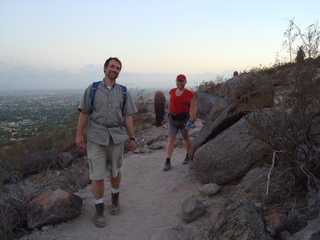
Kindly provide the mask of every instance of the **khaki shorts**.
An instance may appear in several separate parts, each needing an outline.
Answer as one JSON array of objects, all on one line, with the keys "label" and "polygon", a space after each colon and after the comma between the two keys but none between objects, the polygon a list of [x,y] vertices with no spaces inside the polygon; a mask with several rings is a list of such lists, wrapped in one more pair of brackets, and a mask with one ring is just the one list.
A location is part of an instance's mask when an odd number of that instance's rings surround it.
[{"label": "khaki shorts", "polygon": [[116,177],[120,168],[122,164],[122,160],[124,152],[124,143],[115,144],[111,138],[108,146],[101,145],[88,141],[87,146],[87,151],[89,168],[90,178],[92,180],[101,180],[109,176]]}]

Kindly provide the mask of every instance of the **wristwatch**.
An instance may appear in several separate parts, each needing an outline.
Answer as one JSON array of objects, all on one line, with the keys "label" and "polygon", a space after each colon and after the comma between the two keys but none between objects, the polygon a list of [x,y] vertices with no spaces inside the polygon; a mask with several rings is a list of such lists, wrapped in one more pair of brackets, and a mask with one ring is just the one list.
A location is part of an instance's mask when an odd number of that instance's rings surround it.
[{"label": "wristwatch", "polygon": [[130,138],[130,140],[136,141],[136,138]]}]

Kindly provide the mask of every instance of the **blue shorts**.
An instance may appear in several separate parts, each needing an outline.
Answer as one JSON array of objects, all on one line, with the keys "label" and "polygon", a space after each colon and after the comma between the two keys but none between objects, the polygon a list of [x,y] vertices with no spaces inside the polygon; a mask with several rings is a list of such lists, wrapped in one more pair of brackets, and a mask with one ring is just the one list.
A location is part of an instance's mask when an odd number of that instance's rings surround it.
[{"label": "blue shorts", "polygon": [[178,129],[180,128],[178,128],[174,126],[172,121],[171,120],[169,116],[168,127],[168,135],[177,135],[179,131],[180,130],[181,134],[183,137],[187,137],[188,136],[188,132],[189,132],[185,127]]}]

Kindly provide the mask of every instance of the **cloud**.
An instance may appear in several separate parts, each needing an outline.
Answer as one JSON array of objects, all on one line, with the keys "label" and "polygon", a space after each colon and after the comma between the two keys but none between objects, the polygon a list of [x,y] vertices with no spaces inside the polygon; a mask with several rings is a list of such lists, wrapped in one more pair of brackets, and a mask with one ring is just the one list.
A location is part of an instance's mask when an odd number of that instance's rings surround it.
[{"label": "cloud", "polygon": [[99,64],[90,64],[83,66],[79,71],[84,75],[89,75],[94,76],[101,75],[102,72],[103,74],[103,67]]},{"label": "cloud", "polygon": [[84,74],[74,74],[70,72],[66,71],[46,70],[41,70],[33,68],[29,66],[18,66],[13,68],[5,70],[0,70],[0,88],[2,91],[11,90],[26,90],[59,89],[76,89],[83,88],[85,82],[83,81],[85,76]]},{"label": "cloud", "polygon": [[[4,70],[0,70],[0,87],[1,91],[16,90],[42,90],[77,89],[84,89],[92,83],[92,82],[102,80],[104,74],[101,66],[97,64],[88,64],[79,69],[78,73],[74,73],[66,71],[48,70],[41,70],[33,68],[29,66],[19,66]],[[128,72],[122,71],[117,81],[119,83],[125,85],[131,88],[145,89],[150,88],[166,89],[175,87],[175,78],[179,73],[140,73]],[[188,82],[186,87],[190,87],[198,85],[202,82],[215,80],[217,75],[221,76],[222,75],[227,78],[231,77],[234,70],[230,70],[219,74],[208,72],[193,74],[186,74]]]},{"label": "cloud", "polygon": [[[154,88],[163,89],[176,87],[175,79],[178,74],[183,74],[185,73],[141,73],[123,72],[117,81],[128,86],[136,87],[144,89],[145,88]],[[204,81],[215,81],[217,76],[222,76],[225,78],[231,78],[234,71],[233,69],[231,70],[218,73],[208,72],[190,74],[186,74],[187,80],[187,87],[192,87],[197,86]]]}]

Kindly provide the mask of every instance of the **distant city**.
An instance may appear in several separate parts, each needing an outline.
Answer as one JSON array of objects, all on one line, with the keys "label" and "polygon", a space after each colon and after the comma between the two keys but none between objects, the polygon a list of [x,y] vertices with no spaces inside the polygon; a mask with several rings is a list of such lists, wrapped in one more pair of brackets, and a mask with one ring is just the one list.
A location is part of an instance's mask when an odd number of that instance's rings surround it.
[{"label": "distant city", "polygon": [[66,90],[56,91],[52,90],[48,91],[40,91],[14,91],[0,92],[0,146],[9,145],[14,142],[27,138],[40,132],[49,126],[56,127],[77,112],[77,107],[83,94],[84,90]]},{"label": "distant city", "polygon": [[[77,108],[84,92],[84,88],[83,90],[52,90],[16,91],[0,91],[0,147],[5,147],[37,134],[49,127],[56,127],[71,119],[72,116],[78,115],[78,111]],[[157,89],[132,89],[128,88],[129,92],[135,102],[141,95],[148,99],[152,101],[154,93]],[[169,89],[163,90],[167,99],[168,99]]]}]

